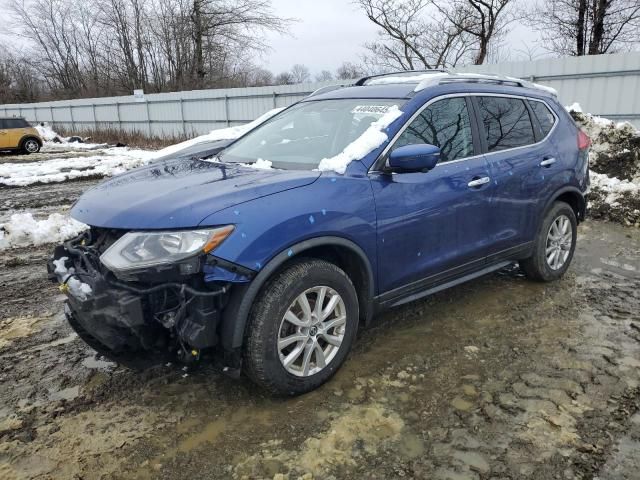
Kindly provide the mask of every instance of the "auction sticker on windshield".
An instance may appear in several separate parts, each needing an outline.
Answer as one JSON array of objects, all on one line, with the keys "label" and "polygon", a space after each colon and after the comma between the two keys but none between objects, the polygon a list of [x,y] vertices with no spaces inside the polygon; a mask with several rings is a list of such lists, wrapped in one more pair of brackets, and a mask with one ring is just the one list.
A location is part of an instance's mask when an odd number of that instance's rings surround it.
[{"label": "auction sticker on windshield", "polygon": [[382,115],[388,112],[390,105],[358,105],[350,112],[353,114],[371,114]]}]

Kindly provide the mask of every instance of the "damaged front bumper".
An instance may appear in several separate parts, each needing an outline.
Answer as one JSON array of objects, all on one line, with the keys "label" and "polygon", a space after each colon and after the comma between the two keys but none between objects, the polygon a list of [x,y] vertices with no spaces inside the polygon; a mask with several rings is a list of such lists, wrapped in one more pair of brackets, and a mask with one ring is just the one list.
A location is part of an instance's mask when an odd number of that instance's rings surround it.
[{"label": "damaged front bumper", "polygon": [[[177,270],[158,272],[143,272],[124,281],[118,278],[100,263],[100,241],[95,232],[88,231],[56,248],[48,263],[49,279],[60,284],[60,288],[67,296],[65,314],[71,326],[86,343],[106,357],[130,367],[141,368],[164,361],[176,359],[188,363],[199,360],[202,352],[218,344],[217,329],[231,283],[227,281],[205,282],[202,267],[208,262],[206,258],[201,259],[198,273],[183,275]],[[217,265],[210,265],[209,270],[223,268]]]}]

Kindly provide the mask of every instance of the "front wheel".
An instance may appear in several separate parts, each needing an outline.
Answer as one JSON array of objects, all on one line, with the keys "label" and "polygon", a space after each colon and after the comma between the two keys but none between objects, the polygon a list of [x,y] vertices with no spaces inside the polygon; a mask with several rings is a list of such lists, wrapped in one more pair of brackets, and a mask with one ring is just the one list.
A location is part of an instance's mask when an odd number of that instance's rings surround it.
[{"label": "front wheel", "polygon": [[343,363],[351,347],[357,331],[359,312],[356,291],[349,277],[337,265],[321,260],[308,259],[298,261],[287,268],[266,284],[256,301],[251,313],[245,336],[244,357],[244,371],[253,381],[273,393],[281,395],[297,395],[313,390],[327,381]]},{"label": "front wheel", "polygon": [[577,234],[577,222],[575,213],[571,206],[564,202],[559,201],[554,203],[545,216],[535,241],[533,255],[526,259],[520,261],[520,265],[526,276],[534,280],[548,282],[560,278],[567,270],[571,262],[575,250]]}]

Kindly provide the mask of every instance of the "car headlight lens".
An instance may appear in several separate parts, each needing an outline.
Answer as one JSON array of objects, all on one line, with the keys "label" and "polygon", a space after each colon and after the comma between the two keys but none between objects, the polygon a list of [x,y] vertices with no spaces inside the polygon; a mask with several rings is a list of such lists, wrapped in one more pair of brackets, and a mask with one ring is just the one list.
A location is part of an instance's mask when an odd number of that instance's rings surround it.
[{"label": "car headlight lens", "polygon": [[141,268],[162,265],[173,264],[194,256],[210,252],[223,242],[234,230],[234,225],[208,229],[181,231],[139,232],[130,232],[125,234],[104,252],[100,258],[101,262],[112,271],[136,270]]}]

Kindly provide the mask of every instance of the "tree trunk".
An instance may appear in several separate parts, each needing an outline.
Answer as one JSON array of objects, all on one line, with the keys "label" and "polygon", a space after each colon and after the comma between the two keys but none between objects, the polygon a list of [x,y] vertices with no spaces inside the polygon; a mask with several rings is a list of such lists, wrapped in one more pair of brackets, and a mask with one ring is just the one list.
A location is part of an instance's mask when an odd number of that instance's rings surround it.
[{"label": "tree trunk", "polygon": [[203,23],[202,0],[194,0],[193,7],[192,20],[194,25],[193,32],[194,41],[195,67],[196,79],[198,88],[204,84],[205,71],[204,61],[203,42],[204,32]]},{"label": "tree trunk", "polygon": [[581,56],[585,55],[585,24],[586,20],[587,0],[578,0],[578,15],[576,27],[576,55]]},{"label": "tree trunk", "polygon": [[593,25],[593,33],[589,47],[589,55],[604,53],[603,48],[604,25],[607,8],[607,0],[594,0]]}]

